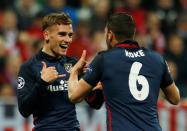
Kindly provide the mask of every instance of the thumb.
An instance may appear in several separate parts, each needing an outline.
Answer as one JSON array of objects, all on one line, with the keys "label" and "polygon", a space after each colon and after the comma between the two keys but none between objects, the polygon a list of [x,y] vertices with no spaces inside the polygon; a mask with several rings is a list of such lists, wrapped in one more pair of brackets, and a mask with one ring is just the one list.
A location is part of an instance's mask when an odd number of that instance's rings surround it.
[{"label": "thumb", "polygon": [[43,66],[42,65],[42,70],[47,68],[47,64],[43,61],[41,62]]},{"label": "thumb", "polygon": [[85,63],[86,59],[86,50],[83,50],[80,60],[84,61]]}]

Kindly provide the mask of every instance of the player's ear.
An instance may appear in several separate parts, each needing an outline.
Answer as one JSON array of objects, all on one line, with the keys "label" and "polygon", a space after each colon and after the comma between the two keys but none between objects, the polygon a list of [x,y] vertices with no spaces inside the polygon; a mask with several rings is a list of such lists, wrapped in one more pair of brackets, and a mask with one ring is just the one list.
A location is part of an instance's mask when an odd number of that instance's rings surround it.
[{"label": "player's ear", "polygon": [[47,44],[49,41],[49,31],[48,30],[44,30],[43,33],[44,39],[46,42]]},{"label": "player's ear", "polygon": [[109,40],[110,38],[110,42],[111,41],[115,39],[115,35],[111,30],[109,34],[110,34]]},{"label": "player's ear", "polygon": [[108,38],[111,40],[112,39],[114,34],[113,33],[110,29],[108,32]]}]

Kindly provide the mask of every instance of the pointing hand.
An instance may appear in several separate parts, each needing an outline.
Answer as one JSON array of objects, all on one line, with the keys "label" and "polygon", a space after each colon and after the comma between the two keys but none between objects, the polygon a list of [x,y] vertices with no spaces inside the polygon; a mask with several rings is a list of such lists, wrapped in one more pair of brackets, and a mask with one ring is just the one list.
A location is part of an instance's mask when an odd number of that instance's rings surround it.
[{"label": "pointing hand", "polygon": [[81,69],[82,71],[86,64],[86,50],[83,50],[82,56],[81,57],[78,62],[74,65],[71,71],[71,72],[76,71],[78,71],[78,73]]}]

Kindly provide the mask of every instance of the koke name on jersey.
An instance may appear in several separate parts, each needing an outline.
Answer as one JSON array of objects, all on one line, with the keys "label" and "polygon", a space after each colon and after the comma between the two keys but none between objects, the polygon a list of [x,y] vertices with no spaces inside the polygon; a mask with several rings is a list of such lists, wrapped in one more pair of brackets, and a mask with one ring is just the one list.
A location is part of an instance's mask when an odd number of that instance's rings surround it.
[{"label": "koke name on jersey", "polygon": [[145,56],[144,52],[142,51],[144,50],[139,50],[135,52],[132,52],[125,50],[125,54],[127,57],[131,57],[132,58]]}]

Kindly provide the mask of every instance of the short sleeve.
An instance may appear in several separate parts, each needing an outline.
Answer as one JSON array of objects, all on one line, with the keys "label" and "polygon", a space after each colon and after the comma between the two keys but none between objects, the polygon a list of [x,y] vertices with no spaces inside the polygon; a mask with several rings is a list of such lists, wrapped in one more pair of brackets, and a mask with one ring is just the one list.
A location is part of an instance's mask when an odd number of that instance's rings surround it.
[{"label": "short sleeve", "polygon": [[98,82],[102,80],[101,79],[103,68],[102,70],[103,66],[103,56],[102,54],[98,54],[93,60],[88,67],[85,74],[84,73],[83,79],[89,84],[94,87],[95,87]]},{"label": "short sleeve", "polygon": [[164,88],[168,86],[173,83],[173,79],[170,73],[169,68],[165,60],[164,65],[164,70],[165,68],[164,72],[161,83],[161,87]]}]

